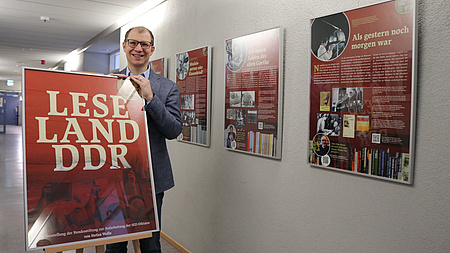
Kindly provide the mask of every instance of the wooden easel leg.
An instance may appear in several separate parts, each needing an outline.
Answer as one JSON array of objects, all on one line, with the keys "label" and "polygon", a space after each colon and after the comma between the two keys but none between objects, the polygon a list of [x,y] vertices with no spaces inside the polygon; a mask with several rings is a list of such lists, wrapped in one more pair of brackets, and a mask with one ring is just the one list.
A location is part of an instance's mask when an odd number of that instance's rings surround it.
[{"label": "wooden easel leg", "polygon": [[132,242],[133,244],[134,252],[137,253],[141,253],[139,242],[139,240],[133,240]]},{"label": "wooden easel leg", "polygon": [[96,253],[104,253],[105,252],[104,247],[104,245],[100,245],[95,247],[96,251]]}]

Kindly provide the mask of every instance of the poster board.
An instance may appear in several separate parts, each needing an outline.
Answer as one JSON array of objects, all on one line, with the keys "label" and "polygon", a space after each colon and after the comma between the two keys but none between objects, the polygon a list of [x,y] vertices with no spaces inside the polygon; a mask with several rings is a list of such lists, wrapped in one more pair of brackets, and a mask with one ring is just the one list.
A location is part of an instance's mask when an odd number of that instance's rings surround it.
[{"label": "poster board", "polygon": [[225,40],[225,98],[224,143],[226,149],[270,158],[281,159],[282,119],[283,91],[282,87],[283,59],[282,48],[283,36],[281,28],[275,28],[239,37]]},{"label": "poster board", "polygon": [[167,60],[164,58],[160,58],[150,61],[150,64],[153,71],[157,74],[167,78]]},{"label": "poster board", "polygon": [[182,52],[176,54],[176,81],[179,91],[181,110],[183,121],[183,128],[182,133],[178,136],[177,140],[183,142],[209,147],[210,145],[210,115],[211,93],[211,65],[212,53],[210,45]]},{"label": "poster board", "polygon": [[5,133],[6,131],[6,105],[7,107],[6,100],[6,96],[2,95],[0,95],[0,133]]},{"label": "poster board", "polygon": [[26,68],[23,71],[23,136],[25,227],[26,249],[31,250],[74,245],[73,248],[90,241],[119,238],[124,236],[145,234],[159,230],[153,179],[145,111],[143,111],[143,101],[130,81],[109,76]]},{"label": "poster board", "polygon": [[309,164],[316,166],[407,184],[412,184],[414,152],[416,73],[417,50],[416,39],[416,2],[412,0],[397,0],[384,2],[356,9],[311,19],[310,119],[309,140]]}]

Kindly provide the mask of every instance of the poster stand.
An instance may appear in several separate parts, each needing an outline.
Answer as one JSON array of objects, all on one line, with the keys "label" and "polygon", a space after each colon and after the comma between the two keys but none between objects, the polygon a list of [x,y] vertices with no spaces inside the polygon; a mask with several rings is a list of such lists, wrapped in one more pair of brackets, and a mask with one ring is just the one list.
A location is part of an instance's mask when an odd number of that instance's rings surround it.
[{"label": "poster stand", "polygon": [[122,236],[118,238],[109,238],[96,241],[79,243],[75,244],[68,245],[50,248],[45,248],[45,253],[56,253],[71,250],[76,250],[76,253],[82,253],[84,248],[95,247],[96,253],[101,253],[105,252],[104,245],[114,243],[126,241],[132,241],[134,250],[135,253],[141,253],[138,239],[152,237],[152,233],[152,232],[134,235],[130,235]]}]

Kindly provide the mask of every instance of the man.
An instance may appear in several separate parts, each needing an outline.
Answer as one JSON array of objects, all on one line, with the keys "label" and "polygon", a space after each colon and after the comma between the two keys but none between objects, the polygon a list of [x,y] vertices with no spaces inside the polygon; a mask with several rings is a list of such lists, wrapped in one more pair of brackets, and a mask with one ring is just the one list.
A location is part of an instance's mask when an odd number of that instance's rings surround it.
[{"label": "man", "polygon": [[232,148],[232,144],[236,139],[236,134],[234,132],[234,128],[231,124],[230,126],[229,128],[229,132],[227,136],[227,148]]},{"label": "man", "polygon": [[[331,44],[329,47],[328,44],[328,40],[325,36],[323,39],[322,37],[321,43],[317,51],[317,56],[320,60],[327,61],[331,59],[333,55],[333,52],[334,44]],[[328,50],[327,47],[327,45],[328,46]]]},{"label": "man", "polygon": [[319,152],[318,150],[317,154],[321,156],[326,155],[329,151],[329,141],[327,136],[325,135],[323,135],[320,140]]},{"label": "man", "polygon": [[[122,78],[129,78],[139,86],[142,93],[142,97],[145,101],[144,109],[147,114],[147,121],[155,186],[157,209],[159,216],[159,224],[161,229],[161,211],[164,192],[174,186],[173,174],[166,144],[166,139],[174,139],[182,132],[182,121],[179,103],[179,92],[176,84],[170,80],[156,74],[149,66],[149,59],[155,50],[154,43],[154,38],[152,32],[144,27],[135,27],[128,30],[125,35],[125,39],[122,45],[127,59],[128,67],[113,75]],[[160,232],[154,232],[151,238],[140,239],[140,247],[142,253],[161,252],[160,241]],[[127,252],[127,242],[121,242],[107,245],[106,249],[106,253]]]}]

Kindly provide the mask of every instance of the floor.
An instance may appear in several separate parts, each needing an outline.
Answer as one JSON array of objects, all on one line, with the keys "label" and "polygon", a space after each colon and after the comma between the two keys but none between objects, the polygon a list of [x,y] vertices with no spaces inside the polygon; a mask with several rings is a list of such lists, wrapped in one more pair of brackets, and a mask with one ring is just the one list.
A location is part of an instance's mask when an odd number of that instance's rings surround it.
[{"label": "floor", "polygon": [[[6,130],[6,134],[0,134],[0,224],[0,252],[11,253],[22,253],[26,252],[25,247],[24,217],[23,192],[23,170],[22,131],[20,126],[7,125]],[[180,253],[180,251],[161,238],[162,253]],[[95,253],[95,247],[84,249],[84,253]],[[129,252],[134,252],[131,242],[129,244]],[[65,251],[65,253],[75,253],[75,249],[71,251]],[[41,250],[33,252],[43,252]]]}]

